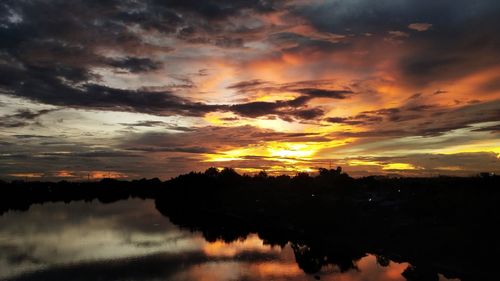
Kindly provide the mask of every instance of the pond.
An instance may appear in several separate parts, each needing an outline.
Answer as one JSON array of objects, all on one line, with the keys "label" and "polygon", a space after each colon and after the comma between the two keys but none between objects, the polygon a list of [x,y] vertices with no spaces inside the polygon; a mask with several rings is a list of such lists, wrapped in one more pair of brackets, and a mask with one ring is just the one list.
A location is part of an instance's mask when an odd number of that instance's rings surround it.
[{"label": "pond", "polygon": [[[256,233],[228,242],[221,239],[205,239],[202,233],[179,227],[157,211],[153,200],[130,199],[109,204],[104,204],[97,202],[48,203],[41,205],[34,205],[26,212],[9,211],[0,217],[0,280],[197,280],[321,280],[402,280],[408,280],[402,275],[411,265],[404,262],[394,262],[373,254],[367,253],[355,261],[351,267],[343,267],[330,262],[315,273],[307,273],[300,261],[305,257],[298,255],[306,245],[294,245],[290,242],[274,246],[267,243]],[[438,274],[439,280],[452,280]]]}]

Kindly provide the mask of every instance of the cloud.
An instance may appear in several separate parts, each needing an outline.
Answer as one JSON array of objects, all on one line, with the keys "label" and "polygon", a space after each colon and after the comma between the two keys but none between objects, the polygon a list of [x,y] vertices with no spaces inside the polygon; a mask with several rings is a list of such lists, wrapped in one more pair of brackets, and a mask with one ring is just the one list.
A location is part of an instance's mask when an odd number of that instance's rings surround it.
[{"label": "cloud", "polygon": [[435,91],[432,95],[437,95],[444,94],[448,93],[448,91],[439,90]]},{"label": "cloud", "polygon": [[324,115],[324,111],[322,109],[318,108],[312,108],[314,109],[309,109],[297,110],[292,112],[292,115],[300,119],[305,120],[313,120],[323,116]]},{"label": "cloud", "polygon": [[19,109],[16,113],[8,115],[1,116],[0,127],[11,128],[16,128],[23,127],[35,124],[37,124],[36,119],[41,116],[58,110],[60,109],[44,109],[36,111],[33,111],[29,109]]},{"label": "cloud", "polygon": [[[174,115],[193,116],[202,116],[209,112],[222,111],[232,111],[245,117],[256,117],[270,115],[277,115],[288,119],[292,117],[298,119],[310,120],[322,116],[322,111],[318,108],[305,108],[305,104],[313,98],[346,99],[354,92],[347,90],[328,89],[318,88],[300,88],[309,85],[315,85],[318,81],[308,81],[274,85],[260,81],[249,81],[229,86],[230,89],[238,89],[238,91],[255,91],[263,85],[269,84],[267,91],[290,91],[303,94],[292,101],[262,102],[255,102],[236,104],[231,106],[220,104],[208,104],[200,102],[194,102],[176,95],[169,91],[156,91],[145,89],[132,90],[114,88],[86,81],[92,77],[90,73],[80,67],[63,67],[48,65],[42,67],[26,65],[23,69],[10,66],[0,67],[0,88],[2,85],[8,95],[25,98],[51,105],[117,111],[125,111],[145,113],[166,116]],[[116,66],[121,68],[126,66],[132,71],[145,70],[144,62],[149,66],[150,60],[138,61],[130,59],[121,61]]]},{"label": "cloud", "polygon": [[380,161],[399,162],[407,163],[423,169],[425,173],[429,174],[433,173],[452,174],[461,174],[474,175],[480,172],[488,172],[493,171],[498,172],[499,168],[500,160],[495,153],[489,152],[480,152],[478,153],[467,153],[445,154],[425,154],[409,155],[402,157],[376,158]]},{"label": "cloud", "polygon": [[247,9],[249,9],[258,12],[265,13],[275,11],[282,1],[263,1],[227,0],[220,0],[216,1],[212,0],[201,2],[193,0],[182,1],[184,0],[169,0],[167,1],[152,1],[159,6],[172,8],[182,12],[195,13],[207,19],[216,21],[222,19],[224,19],[230,16],[234,16]]},{"label": "cloud", "polygon": [[333,52],[345,49],[349,46],[349,41],[347,40],[345,35],[319,32],[313,29],[310,29],[306,32],[302,32],[301,34],[294,32],[281,32],[270,34],[267,39],[272,44],[279,48],[283,53],[299,55],[305,55],[316,52],[321,52],[325,53],[329,52]]},{"label": "cloud", "polygon": [[479,86],[478,91],[489,93],[494,92],[492,93],[496,93],[500,92],[500,77],[494,77],[494,78],[488,81]]},{"label": "cloud", "polygon": [[352,91],[348,90],[332,90],[322,89],[310,88],[307,88],[303,89],[297,89],[296,91],[300,93],[304,94],[312,98],[321,98],[340,99],[346,99],[349,95],[353,93]]},{"label": "cloud", "polygon": [[164,126],[168,124],[162,121],[144,120],[146,121],[139,121],[135,123],[120,123],[121,125],[133,127],[149,127]]},{"label": "cloud", "polygon": [[388,33],[391,37],[395,39],[400,38],[408,38],[410,35],[407,33],[400,31],[389,31]]},{"label": "cloud", "polygon": [[253,118],[267,115],[272,114],[277,114],[279,108],[284,107],[287,105],[281,102],[250,102],[252,103],[237,104],[230,107],[230,109],[240,115],[248,117],[253,117]]},{"label": "cloud", "polygon": [[227,48],[232,48],[243,47],[243,43],[244,43],[242,38],[221,37],[220,37],[215,40],[215,45],[220,47]]},{"label": "cloud", "polygon": [[[166,36],[175,36],[180,27],[189,27],[210,37],[211,44],[223,47],[240,47],[243,43],[242,39],[224,35],[229,18],[250,11],[257,13],[268,13],[274,11],[281,5],[281,1],[209,1],[201,4],[196,1],[160,1],[150,0],[142,2],[130,1],[117,2],[113,1],[95,2],[75,1],[70,4],[59,1],[43,2],[28,2],[8,1],[0,5],[1,14],[17,14],[20,20],[2,22],[0,28],[1,44],[1,59],[8,62],[0,67],[0,90],[6,94],[48,104],[71,107],[139,112],[161,115],[176,115],[201,116],[207,112],[216,111],[217,107],[179,97],[168,91],[158,92],[136,89],[127,89],[114,87],[101,83],[101,75],[96,73],[95,68],[109,67],[117,71],[125,70],[133,74],[147,73],[160,70],[164,63],[152,58],[155,53],[167,53],[173,50],[170,46],[144,39],[144,33],[130,27],[135,25],[140,31],[154,31]],[[110,50],[117,55],[107,56]],[[12,122],[12,126],[21,126]]]},{"label": "cloud", "polygon": [[472,131],[479,132],[489,132],[493,133],[498,134],[500,133],[500,124],[498,125],[488,126],[480,128],[474,130]]},{"label": "cloud", "polygon": [[498,167],[500,160],[495,153],[489,152],[475,152],[477,153],[431,154],[426,153],[416,154],[409,154],[401,156],[369,157],[350,157],[343,159],[334,159],[334,163],[342,163],[343,167],[350,175],[359,176],[366,176],[378,174],[405,176],[429,177],[442,175],[457,176],[474,176],[482,172],[500,172]]},{"label": "cloud", "polygon": [[276,116],[286,121],[292,122],[293,119],[300,120],[312,120],[324,116],[324,111],[320,108],[309,108],[304,104],[312,98],[309,96],[304,96],[288,101],[264,102],[254,102],[230,105],[229,110],[241,116],[255,118],[265,116]]},{"label": "cloud", "polygon": [[147,72],[156,70],[160,69],[162,64],[158,62],[152,60],[148,58],[143,58],[128,57],[109,61],[109,65],[121,69],[125,69],[129,71],[134,73],[141,72]]},{"label": "cloud", "polygon": [[143,146],[141,147],[130,147],[126,148],[127,150],[141,152],[170,152],[191,153],[196,154],[205,153],[209,153],[214,152],[204,147],[195,146],[189,147],[148,147]]},{"label": "cloud", "polygon": [[[500,40],[495,34],[495,26],[499,25],[500,21],[497,15],[500,10],[500,4],[493,0],[483,1],[479,4],[464,0],[456,1],[443,1],[428,3],[422,5],[421,1],[413,0],[406,1],[396,4],[388,0],[374,2],[369,0],[353,1],[341,0],[339,1],[315,2],[311,4],[299,5],[292,9],[291,13],[305,20],[319,31],[335,34],[353,35],[347,39],[354,44],[351,46],[360,46],[374,56],[382,55],[383,49],[389,48],[381,43],[380,38],[389,33],[388,41],[401,43],[403,39],[412,48],[399,46],[399,50],[409,50],[405,53],[399,53],[397,49],[393,52],[391,61],[399,61],[396,71],[400,73],[401,83],[407,83],[414,87],[422,87],[437,81],[448,81],[464,77],[496,65],[500,61],[491,58],[499,58]],[[405,28],[430,29],[429,23],[432,23],[432,32],[419,32],[411,35],[401,30]],[[374,44],[378,45],[380,52],[369,48]],[[366,32],[373,36],[365,37]],[[464,11],[475,11],[470,13]],[[375,63],[381,62],[377,59]]]},{"label": "cloud", "polygon": [[[112,150],[96,150],[94,151],[88,151],[80,152],[66,153],[65,152],[64,157],[69,157],[92,158],[126,158],[133,157],[131,158],[140,157],[144,157],[141,155],[133,154],[128,152]],[[41,153],[40,156],[61,156],[61,153]]]},{"label": "cloud", "polygon": [[121,123],[119,124],[129,128],[142,127],[154,128],[155,127],[162,127],[166,128],[170,130],[179,131],[184,131],[186,132],[194,130],[193,128],[186,127],[173,124],[162,121],[150,120],[143,120],[145,121],[140,121],[133,123]]},{"label": "cloud", "polygon": [[[297,142],[311,141],[315,142],[328,141],[328,139],[319,136],[313,133],[284,133],[267,129],[262,129],[248,125],[233,127],[221,127],[211,126],[195,128],[191,131],[187,132],[177,133],[150,132],[139,134],[134,134],[126,138],[122,141],[121,148],[136,150],[140,148],[144,148],[148,150],[167,151],[173,148],[177,149],[178,151],[182,148],[190,149],[194,147],[198,150],[211,151],[213,152],[221,148],[238,147],[249,145],[255,142],[256,138],[260,141],[274,141]],[[204,140],[203,146],[200,146],[200,139]]]},{"label": "cloud", "polygon": [[432,26],[432,24],[428,23],[412,23],[408,25],[408,28],[414,30],[421,32],[429,30]]},{"label": "cloud", "polygon": [[244,91],[250,89],[254,89],[258,87],[260,87],[267,84],[268,82],[258,79],[253,79],[255,80],[243,81],[229,85],[227,88],[230,89],[235,89],[240,91]]},{"label": "cloud", "polygon": [[470,128],[471,125],[481,123],[498,121],[500,116],[500,101],[495,101],[462,106],[456,108],[443,107],[426,104],[413,104],[411,99],[407,104],[399,108],[385,108],[377,110],[366,111],[354,116],[346,117],[327,117],[324,121],[334,123],[352,125],[362,125],[369,130],[353,132],[344,131],[337,134],[346,137],[374,137],[417,136],[437,136],[454,130]]},{"label": "cloud", "polygon": [[228,89],[236,90],[240,93],[247,94],[262,92],[269,94],[287,92],[293,92],[301,95],[289,100],[280,100],[273,102],[265,102],[261,101],[237,104],[230,106],[229,110],[239,115],[247,117],[254,118],[269,115],[275,115],[286,121],[292,121],[292,119],[303,120],[311,120],[321,118],[324,114],[324,110],[318,107],[312,108],[308,108],[307,104],[312,100],[318,98],[340,100],[349,98],[354,94],[353,91],[346,89],[335,89],[323,88],[320,86],[331,86],[331,82],[314,80],[308,81],[302,81],[279,84],[258,79],[256,80],[243,81],[227,86]]},{"label": "cloud", "polygon": [[62,77],[75,82],[85,81],[89,76],[85,71],[77,68],[60,68],[56,66],[47,66],[43,67],[27,66],[22,69],[15,69],[0,66],[0,88],[2,84],[8,95],[26,98],[47,104],[79,108],[101,109],[117,111],[128,111],[164,115],[176,115],[201,116],[208,112],[218,110],[218,106],[204,104],[199,102],[192,102],[188,100],[174,95],[170,92],[166,91],[159,92],[155,91],[119,89],[92,83],[78,84],[69,84],[58,77]]},{"label": "cloud", "polygon": [[356,118],[352,118],[334,117],[329,117],[325,119],[326,122],[333,123],[341,124],[356,125],[364,124],[365,122],[361,120],[357,120]]}]

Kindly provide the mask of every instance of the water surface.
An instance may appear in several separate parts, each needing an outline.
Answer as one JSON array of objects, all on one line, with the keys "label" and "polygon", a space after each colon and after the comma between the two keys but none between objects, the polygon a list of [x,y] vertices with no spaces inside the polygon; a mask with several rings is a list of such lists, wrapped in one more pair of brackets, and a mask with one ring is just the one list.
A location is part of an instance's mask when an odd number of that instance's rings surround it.
[{"label": "water surface", "polygon": [[[133,199],[109,204],[95,202],[50,203],[42,205],[33,205],[28,212],[9,212],[0,217],[0,280],[204,280],[317,280],[385,280],[404,281],[402,274],[410,264],[390,261],[381,262],[379,257],[368,253],[347,270],[333,264],[322,267],[320,271],[312,274],[306,274],[297,261],[296,255],[290,243],[280,246],[267,245],[257,234],[250,234],[245,238],[230,242],[220,240],[208,242],[201,233],[179,228],[156,210],[154,201]],[[449,280],[440,275],[439,280]]]}]

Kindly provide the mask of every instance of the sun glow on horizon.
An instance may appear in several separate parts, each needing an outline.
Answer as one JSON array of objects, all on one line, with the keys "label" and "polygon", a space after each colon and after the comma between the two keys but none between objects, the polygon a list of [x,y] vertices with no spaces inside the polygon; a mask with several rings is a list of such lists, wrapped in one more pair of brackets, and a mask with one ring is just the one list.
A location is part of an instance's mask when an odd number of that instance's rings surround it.
[{"label": "sun glow on horizon", "polygon": [[318,152],[326,148],[332,148],[344,145],[347,141],[334,140],[336,141],[320,142],[284,142],[272,141],[259,143],[254,145],[250,145],[246,147],[224,151],[214,154],[205,154],[205,158],[204,162],[221,162],[238,161],[252,159],[257,161],[260,159],[267,159],[265,160],[280,162],[284,164],[291,164],[303,161],[312,160],[319,157]]},{"label": "sun glow on horizon", "polygon": [[383,171],[384,170],[415,170],[422,169],[420,168],[408,163],[387,163],[379,161],[356,160],[355,160],[350,160],[347,162],[349,166],[374,166],[381,167]]}]

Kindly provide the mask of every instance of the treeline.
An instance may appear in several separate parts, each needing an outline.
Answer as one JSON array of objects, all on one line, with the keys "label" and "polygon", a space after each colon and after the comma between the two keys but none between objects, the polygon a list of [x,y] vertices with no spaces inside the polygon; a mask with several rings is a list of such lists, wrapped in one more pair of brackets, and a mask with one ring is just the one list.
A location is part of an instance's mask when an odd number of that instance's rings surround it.
[{"label": "treeline", "polygon": [[70,182],[66,181],[54,182],[22,181],[0,182],[0,215],[10,210],[17,211],[27,211],[34,204],[41,204],[51,202],[62,202],[69,203],[72,201],[90,201],[97,200],[103,203],[109,203],[132,198],[154,198],[164,183],[155,177],[154,179],[147,179],[128,181],[121,181],[113,179],[105,179],[95,182]]},{"label": "treeline", "polygon": [[[187,192],[191,192],[193,188],[198,190],[200,196],[206,192],[223,189],[232,186],[250,185],[257,184],[261,186],[284,187],[291,183],[295,186],[301,186],[313,178],[305,173],[300,173],[293,177],[288,176],[268,177],[266,173],[262,172],[253,176],[240,175],[230,168],[226,168],[220,171],[215,168],[209,168],[204,173],[192,172],[163,182],[157,178],[136,180],[129,181],[106,178],[99,181],[75,182],[66,181],[52,182],[15,180],[10,182],[0,181],[0,215],[9,210],[27,211],[32,204],[41,204],[47,202],[56,202],[87,201],[98,200],[103,203],[109,203],[130,198],[156,198],[161,194],[176,192],[179,185],[184,186]],[[348,180],[353,180],[348,176],[342,173],[342,177]]]},{"label": "treeline", "polygon": [[393,178],[374,176],[355,179],[344,173],[340,167],[336,169],[319,169],[317,175],[313,176],[307,173],[299,173],[294,176],[283,175],[271,176],[263,171],[252,176],[239,174],[231,168],[222,169],[210,168],[203,172],[193,172],[176,177],[163,182],[157,178],[127,181],[112,179],[104,179],[94,182],[70,182],[66,181],[54,182],[24,181],[0,182],[0,214],[8,210],[28,210],[31,205],[50,202],[90,201],[96,199],[104,203],[127,199],[131,197],[142,198],[169,198],[184,199],[195,205],[208,198],[215,197],[219,201],[246,201],[262,205],[267,202],[276,205],[281,200],[284,209],[296,202],[325,201],[329,204],[346,205],[358,203],[367,207],[378,205],[387,207],[396,205],[396,201],[410,200],[418,205],[421,201],[436,200],[435,207],[449,207],[453,204],[470,204],[477,201],[485,202],[498,199],[491,194],[496,192],[500,182],[500,177],[487,174],[470,177],[401,178]]},{"label": "treeline", "polygon": [[253,176],[240,175],[231,169],[218,170],[211,168],[203,173],[191,173],[174,178],[166,183],[166,188],[159,191],[157,198],[161,200],[173,200],[170,205],[180,204],[190,206],[194,209],[202,209],[226,213],[236,213],[248,215],[259,213],[269,215],[292,217],[297,220],[305,216],[304,221],[314,220],[306,211],[316,211],[316,217],[322,220],[326,217],[334,217],[340,221],[349,211],[351,220],[354,214],[360,213],[364,219],[369,214],[379,217],[393,217],[395,213],[408,218],[431,221],[440,220],[449,224],[458,220],[477,223],[492,219],[487,214],[495,214],[500,212],[500,177],[492,175],[480,175],[473,177],[396,178],[379,177],[375,176],[356,179],[350,177],[339,168],[335,169],[320,169],[318,174],[313,177],[306,173],[300,173],[293,177],[285,176],[270,176],[263,172]]},{"label": "treeline", "polygon": [[221,171],[208,170],[204,173],[193,173],[172,179],[169,186],[156,200],[156,208],[175,224],[188,229],[201,232],[208,241],[222,240],[230,242],[247,237],[251,233],[257,233],[267,244],[283,246],[290,242],[298,264],[305,272],[315,274],[328,265],[336,266],[342,271],[356,268],[356,262],[367,253],[376,254],[380,266],[387,266],[389,260],[412,263],[403,274],[407,280],[439,280],[438,273],[463,280],[499,280],[496,268],[496,258],[500,253],[499,231],[497,226],[500,222],[500,177],[486,174],[474,177],[398,178],[372,177],[353,179],[339,169],[333,170],[320,170],[317,176],[302,174],[292,177],[283,176],[273,177],[264,173],[251,177],[238,175],[229,169]]}]

